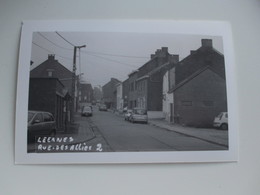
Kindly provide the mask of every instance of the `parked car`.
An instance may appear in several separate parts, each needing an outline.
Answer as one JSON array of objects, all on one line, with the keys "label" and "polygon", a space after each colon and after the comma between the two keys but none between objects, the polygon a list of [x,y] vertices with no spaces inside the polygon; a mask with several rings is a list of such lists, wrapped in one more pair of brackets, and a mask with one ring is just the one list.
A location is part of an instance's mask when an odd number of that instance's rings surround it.
[{"label": "parked car", "polygon": [[81,116],[92,116],[93,115],[92,108],[89,106],[84,106],[82,110]]},{"label": "parked car", "polygon": [[48,112],[40,111],[28,111],[28,141],[32,141],[36,139],[39,136],[55,136],[56,134],[56,123],[52,114]]},{"label": "parked car", "polygon": [[107,109],[106,105],[100,105],[99,107],[99,111],[107,111]]},{"label": "parked car", "polygon": [[213,124],[214,127],[219,128],[223,130],[227,130],[228,128],[228,113],[226,112],[222,112],[216,117],[215,118]]},{"label": "parked car", "polygon": [[147,110],[140,108],[134,108],[133,111],[130,116],[129,121],[133,123],[138,122],[148,123],[148,121]]},{"label": "parked car", "polygon": [[124,119],[127,121],[129,121],[131,115],[133,111],[131,110],[127,110],[124,116]]}]

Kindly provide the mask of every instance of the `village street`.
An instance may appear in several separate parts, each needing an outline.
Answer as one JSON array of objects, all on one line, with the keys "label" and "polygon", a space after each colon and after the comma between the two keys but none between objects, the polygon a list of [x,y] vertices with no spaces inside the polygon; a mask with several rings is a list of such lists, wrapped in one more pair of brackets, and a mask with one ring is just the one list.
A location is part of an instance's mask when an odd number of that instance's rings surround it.
[{"label": "village street", "polygon": [[146,124],[132,123],[125,121],[123,116],[114,113],[110,111],[99,111],[97,107],[93,106],[93,116],[87,117],[82,116],[78,112],[75,117],[76,130],[66,134],[62,133],[57,133],[55,139],[41,138],[36,144],[32,143],[28,145],[28,152],[108,152],[116,152],[139,151],[192,151],[215,150],[226,150],[227,148],[225,145],[212,142],[205,139],[201,139],[187,134],[179,133],[175,131],[170,131],[165,128],[161,128],[155,125],[151,121]]},{"label": "village street", "polygon": [[[165,130],[165,129],[148,124],[144,124],[132,123],[125,121],[123,117],[112,112],[107,111],[99,111],[95,106],[93,109],[93,117],[81,117],[81,126],[85,126],[83,124],[87,122],[93,133],[94,138],[89,141],[88,144],[94,146],[98,144],[102,144],[102,151],[114,151],[118,152],[123,151],[187,151],[210,150],[223,150],[227,149],[227,147],[212,143],[193,137],[171,131]],[[84,138],[84,133],[91,131],[86,128],[79,131],[79,134],[82,134]]]}]

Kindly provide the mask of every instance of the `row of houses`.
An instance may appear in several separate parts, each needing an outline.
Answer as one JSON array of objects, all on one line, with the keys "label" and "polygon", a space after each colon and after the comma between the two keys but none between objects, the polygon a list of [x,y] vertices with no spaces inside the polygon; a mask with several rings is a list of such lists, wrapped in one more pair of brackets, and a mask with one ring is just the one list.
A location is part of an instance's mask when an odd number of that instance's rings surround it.
[{"label": "row of houses", "polygon": [[[55,59],[55,55],[48,55],[48,59],[30,71],[29,96],[28,109],[33,110],[44,111],[52,113],[56,121],[57,129],[61,131],[67,131],[69,124],[73,123],[74,114],[82,105],[93,102],[94,96],[94,89],[90,83],[84,83],[80,82],[80,77],[77,75],[74,83],[73,78],[73,72],[69,70]],[[75,91],[74,98],[72,98],[72,87],[75,83]]]},{"label": "row of houses", "polygon": [[225,70],[224,55],[222,54],[213,47],[213,43],[211,39],[202,39],[200,47],[196,50],[192,50],[187,57],[179,62],[179,55],[169,54],[167,47],[163,47],[152,54],[150,60],[136,70],[130,73],[125,81],[121,82],[113,77],[103,88],[103,92],[104,102],[111,108],[121,111],[125,108],[132,109],[136,107],[147,109],[149,118],[164,118],[169,122],[190,126],[207,127],[212,126],[212,122],[215,116],[220,112],[227,111],[227,104],[226,83]]}]

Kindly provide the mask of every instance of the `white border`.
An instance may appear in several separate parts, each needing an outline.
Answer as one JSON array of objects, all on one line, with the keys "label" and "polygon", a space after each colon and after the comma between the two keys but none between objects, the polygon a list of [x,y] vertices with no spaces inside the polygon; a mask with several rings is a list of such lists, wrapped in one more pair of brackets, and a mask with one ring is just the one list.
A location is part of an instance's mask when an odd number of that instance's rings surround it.
[{"label": "white border", "polygon": [[[19,59],[17,86],[17,91],[15,133],[15,164],[90,164],[113,163],[179,163],[202,162],[229,162],[238,160],[238,130],[237,119],[238,119],[235,64],[231,28],[229,23],[221,21],[158,21],[109,20],[63,21],[27,21],[23,22],[21,37]],[[222,36],[223,39],[226,73],[229,120],[229,150],[225,151],[199,151],[185,152],[179,151],[175,152],[115,152],[93,153],[46,153],[42,154],[32,153],[27,153],[27,119],[29,83],[30,61],[31,53],[32,33],[36,31],[59,31],[82,32],[124,32],[147,33],[166,33],[199,35]]]}]

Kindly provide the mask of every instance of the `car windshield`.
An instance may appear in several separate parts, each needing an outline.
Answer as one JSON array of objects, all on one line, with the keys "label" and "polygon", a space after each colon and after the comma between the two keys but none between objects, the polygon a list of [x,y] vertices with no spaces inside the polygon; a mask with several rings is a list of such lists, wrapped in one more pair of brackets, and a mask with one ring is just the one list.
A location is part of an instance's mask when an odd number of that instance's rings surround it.
[{"label": "car windshield", "polygon": [[147,114],[147,111],[143,109],[135,109],[134,112],[134,114],[145,115]]},{"label": "car windshield", "polygon": [[28,113],[28,122],[33,118],[34,114],[35,113],[29,112]]}]

